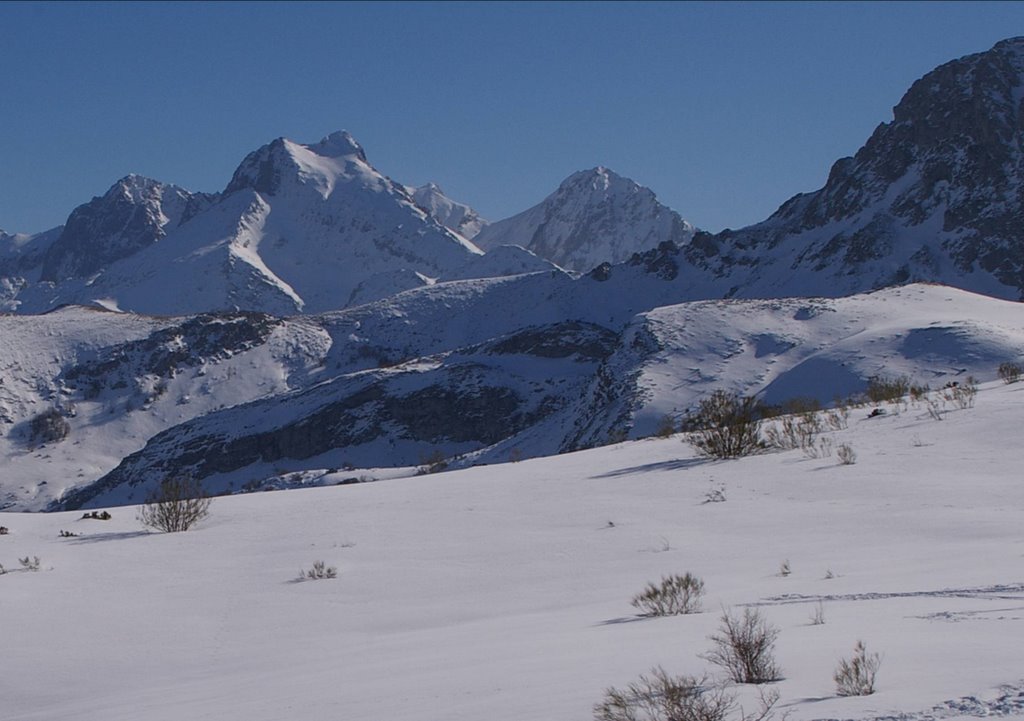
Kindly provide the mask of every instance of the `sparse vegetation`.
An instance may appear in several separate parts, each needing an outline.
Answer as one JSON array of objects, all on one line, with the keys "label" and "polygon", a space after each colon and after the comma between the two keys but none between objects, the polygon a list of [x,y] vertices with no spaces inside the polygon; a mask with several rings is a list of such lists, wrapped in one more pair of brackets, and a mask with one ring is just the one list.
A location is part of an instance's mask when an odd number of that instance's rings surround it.
[{"label": "sparse vegetation", "polygon": [[52,443],[62,441],[69,435],[71,428],[69,423],[56,408],[52,408],[39,414],[32,418],[29,425],[31,443]]},{"label": "sparse vegetation", "polygon": [[790,563],[788,559],[785,559],[780,565],[779,576],[783,577],[787,577],[792,574]]},{"label": "sparse vegetation", "polygon": [[299,580],[314,580],[333,579],[337,577],[337,571],[336,567],[326,565],[325,561],[319,560],[314,562],[311,569],[307,570],[300,570]]},{"label": "sparse vegetation", "polygon": [[998,366],[998,377],[1007,384],[1018,382],[1022,374],[1022,369],[1019,364],[1012,362],[1004,362]]},{"label": "sparse vegetation", "polygon": [[701,579],[688,572],[686,574],[663,577],[660,584],[649,583],[643,592],[634,597],[631,602],[633,606],[641,611],[642,615],[653,616],[663,616],[696,613],[701,610],[701,599],[704,593],[704,584]]},{"label": "sparse vegetation", "polygon": [[41,568],[41,559],[37,556],[30,557],[26,556],[25,558],[19,558],[19,563],[22,567],[23,570],[27,571],[38,572]]},{"label": "sparse vegetation", "polygon": [[910,379],[906,376],[891,378],[880,376],[874,376],[869,379],[865,394],[872,403],[891,402],[898,401],[909,392],[911,384]]},{"label": "sparse vegetation", "polygon": [[725,669],[733,682],[746,684],[760,684],[780,680],[783,675],[774,658],[774,644],[779,632],[777,628],[769,624],[758,610],[746,607],[740,617],[728,611],[723,612],[719,632],[710,637],[714,648],[703,657],[708,661]]},{"label": "sparse vegetation", "polygon": [[714,458],[725,459],[747,456],[760,450],[764,447],[760,435],[760,405],[756,399],[718,390],[700,402],[697,412],[687,423],[690,432],[689,441],[701,454]]},{"label": "sparse vegetation", "polygon": [[430,453],[421,456],[419,467],[417,469],[417,475],[424,475],[441,472],[447,469],[448,465],[447,459],[441,450],[436,449]]},{"label": "sparse vegetation", "polygon": [[961,410],[973,408],[977,391],[977,381],[973,376],[969,376],[962,382],[949,384],[944,390],[943,394],[945,399],[953,403]]},{"label": "sparse vegetation", "polygon": [[840,444],[837,449],[837,457],[841,465],[853,465],[856,461],[856,454],[851,445],[845,444]]},{"label": "sparse vegetation", "polygon": [[654,436],[661,438],[668,438],[677,432],[677,425],[674,419],[670,414],[665,414],[659,421],[658,427],[655,431]]},{"label": "sparse vegetation", "polygon": [[211,499],[206,495],[198,481],[188,478],[168,478],[148,497],[146,502],[139,510],[138,519],[146,526],[164,532],[185,532],[208,515]]},{"label": "sparse vegetation", "polygon": [[823,603],[819,601],[812,612],[810,621],[812,625],[816,626],[825,624],[825,617]]},{"label": "sparse vegetation", "polygon": [[649,676],[642,675],[624,689],[610,688],[606,690],[603,701],[594,706],[594,721],[725,721],[734,707],[734,699],[721,688],[710,685],[707,680],[686,676],[672,677],[660,667],[652,669]]},{"label": "sparse vegetation", "polygon": [[0,526],[0,535],[5,535],[9,534],[9,529],[5,526]]},{"label": "sparse vegetation", "polygon": [[874,694],[876,676],[881,660],[879,654],[869,654],[864,643],[858,640],[855,646],[853,657],[849,660],[841,660],[834,674],[834,679],[836,683],[836,691],[839,696],[861,696]]}]

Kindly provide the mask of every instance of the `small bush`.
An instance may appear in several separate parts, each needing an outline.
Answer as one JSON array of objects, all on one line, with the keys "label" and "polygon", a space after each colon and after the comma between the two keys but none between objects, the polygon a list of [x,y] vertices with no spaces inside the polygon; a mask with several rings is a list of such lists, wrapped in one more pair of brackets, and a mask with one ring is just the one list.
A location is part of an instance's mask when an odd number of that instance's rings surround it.
[{"label": "small bush", "polygon": [[198,481],[192,479],[168,478],[148,497],[146,503],[139,509],[138,518],[144,525],[163,532],[183,532],[188,530],[196,523],[208,515],[211,499],[206,495]]},{"label": "small bush", "polygon": [[961,410],[973,408],[977,391],[977,381],[973,376],[969,376],[962,382],[949,384],[944,391],[943,395],[945,399],[953,403]]},{"label": "small bush", "polygon": [[603,701],[594,707],[594,721],[725,721],[734,707],[734,699],[721,688],[710,686],[706,680],[686,676],[672,677],[659,667],[655,667],[647,677],[643,675],[624,689],[610,688],[606,690]]},{"label": "small bush", "polygon": [[58,442],[64,439],[69,435],[71,428],[68,422],[57,409],[52,408],[32,418],[29,426],[31,443],[45,443]]},{"label": "small bush", "polygon": [[68,531],[61,529],[59,532],[59,537],[64,538],[76,537],[80,535],[79,534]]},{"label": "small bush", "polygon": [[9,534],[9,529],[5,526],[0,526],[0,535],[5,535]]},{"label": "small bush", "polygon": [[811,625],[825,625],[825,616],[823,604],[819,601],[812,612],[811,617]]},{"label": "small bush", "polygon": [[696,613],[700,611],[701,598],[704,592],[704,584],[701,579],[687,572],[684,576],[676,575],[662,578],[660,585],[649,583],[643,592],[634,597],[631,602],[633,606],[641,611],[642,615],[651,616],[663,616]]},{"label": "small bush", "polygon": [[745,607],[742,617],[738,617],[727,611],[722,614],[720,631],[709,638],[714,644],[712,650],[703,657],[708,661],[724,668],[733,682],[748,684],[758,684],[781,680],[781,671],[774,660],[774,644],[779,632],[777,628],[769,624],[757,610]]},{"label": "small bush", "polygon": [[689,420],[688,425],[692,432],[688,441],[702,454],[713,458],[726,459],[749,455],[764,448],[760,437],[760,409],[758,400],[719,390],[700,402],[696,415]]},{"label": "small bush", "polygon": [[420,463],[416,473],[418,475],[424,475],[441,472],[447,469],[448,465],[447,460],[442,451],[436,449],[429,454],[421,456]]},{"label": "small bush", "polygon": [[875,680],[881,660],[879,654],[868,654],[863,641],[858,641],[855,646],[853,657],[849,660],[842,659],[834,674],[837,694],[841,696],[858,696],[871,695],[875,689]]},{"label": "small bush", "polygon": [[1003,362],[998,368],[998,372],[999,378],[1007,384],[1018,382],[1022,374],[1022,369],[1019,364],[1011,362]]},{"label": "small bush", "polygon": [[320,560],[315,562],[310,570],[306,571],[300,571],[300,579],[316,580],[329,579],[337,578],[337,571],[336,567],[326,565],[324,561]]},{"label": "small bush", "polygon": [[911,384],[909,378],[905,376],[890,378],[879,376],[874,376],[869,379],[865,394],[872,403],[879,403],[889,401],[897,401],[909,392]]},{"label": "small bush", "polygon": [[780,565],[779,576],[784,577],[788,577],[792,574],[790,563],[788,559],[785,559]]},{"label": "small bush", "polygon": [[841,465],[853,465],[856,461],[856,453],[850,445],[846,444],[840,444],[837,449],[837,456]]},{"label": "small bush", "polygon": [[27,556],[24,558],[19,558],[19,563],[25,571],[31,571],[35,572],[40,570],[41,566],[40,558],[37,556],[30,558]]},{"label": "small bush", "polygon": [[654,436],[661,438],[668,438],[675,434],[677,429],[675,421],[671,415],[665,414],[659,421],[658,427],[655,431]]}]

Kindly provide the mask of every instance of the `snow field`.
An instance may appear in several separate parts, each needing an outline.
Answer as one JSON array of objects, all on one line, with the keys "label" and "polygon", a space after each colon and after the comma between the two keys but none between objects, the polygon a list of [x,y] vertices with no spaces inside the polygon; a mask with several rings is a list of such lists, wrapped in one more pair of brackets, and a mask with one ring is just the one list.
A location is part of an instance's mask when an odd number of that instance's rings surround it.
[{"label": "snow field", "polygon": [[[987,384],[972,409],[951,411],[935,422],[922,407],[867,420],[868,409],[854,409],[849,428],[833,435],[857,451],[857,464],[842,467],[835,458],[807,459],[797,450],[716,463],[695,457],[679,437],[634,442],[561,456],[369,484],[217,498],[206,521],[189,533],[164,535],[143,531],[132,507],[111,508],[112,521],[82,520],[80,514],[0,514],[11,533],[0,538],[3,662],[1,718],[6,719],[435,719],[587,719],[607,685],[623,686],[658,663],[671,673],[724,675],[702,659],[723,609],[755,604],[780,631],[776,657],[784,673],[779,710],[795,720],[919,714],[949,699],[973,695],[984,701],[1024,679],[1024,539],[1019,516],[1024,494],[1018,436],[1024,385]],[[640,620],[628,601],[649,581],[690,570],[706,582],[703,614]],[[883,656],[876,695],[858,698],[836,698],[831,674],[859,638]],[[295,582],[317,559],[339,568],[338,580]],[[43,571],[20,571],[16,559],[39,555]],[[756,706],[754,688],[736,688],[746,710]],[[817,600],[822,600],[826,624],[809,624]],[[725,503],[704,503],[711,488],[724,488]],[[60,529],[82,535],[59,539]],[[785,559],[793,572],[778,575]]]}]

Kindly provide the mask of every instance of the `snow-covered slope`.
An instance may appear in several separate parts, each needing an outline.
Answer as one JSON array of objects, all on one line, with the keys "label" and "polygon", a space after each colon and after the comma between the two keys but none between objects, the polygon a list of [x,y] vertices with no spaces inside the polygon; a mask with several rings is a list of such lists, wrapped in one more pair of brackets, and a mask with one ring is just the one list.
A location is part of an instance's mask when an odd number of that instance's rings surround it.
[{"label": "snow-covered slope", "polygon": [[714,296],[765,297],[808,295],[842,295],[907,281],[935,281],[1004,298],[1024,298],[1024,114],[1024,39],[1003,40],[988,51],[949,62],[917,80],[894,109],[894,121],[880,125],[856,155],[836,162],[823,189],[793,197],[766,221],[744,229],[712,235],[700,232],[680,254],[683,277],[699,282],[715,278]]},{"label": "snow-covered slope", "polygon": [[416,188],[407,188],[416,203],[445,226],[465,238],[472,240],[488,223],[471,207],[453,200],[446,195],[439,186],[434,183],[429,183]]},{"label": "snow-covered slope", "polygon": [[[938,422],[919,408],[868,420],[866,408],[831,437],[857,451],[856,465],[842,467],[834,457],[809,459],[796,450],[718,463],[701,459],[679,438],[626,443],[580,453],[420,477],[297,491],[214,499],[209,518],[187,534],[153,535],[138,525],[135,508],[113,508],[111,521],[81,519],[81,514],[0,514],[0,561],[10,572],[0,576],[4,624],[4,719],[109,721],[356,719],[480,721],[589,721],[607,686],[622,688],[653,666],[725,683],[723,671],[704,660],[723,610],[757,609],[779,633],[774,656],[782,672],[775,718],[929,721],[1024,716],[1024,646],[1019,642],[1024,603],[1020,506],[1024,505],[1021,384],[983,386],[972,409],[947,411]],[[639,618],[629,600],[649,582],[688,571],[705,580],[703,613],[665,618]],[[882,658],[873,696],[837,697],[831,673],[859,639]],[[337,580],[294,582],[318,560],[338,569]],[[748,713],[757,708],[757,687],[728,685]],[[21,571],[17,558],[39,556],[40,572]],[[375,470],[333,474],[335,484],[353,475],[380,477]],[[824,624],[811,625],[820,603]]]},{"label": "snow-covered slope", "polygon": [[555,192],[539,204],[519,214],[483,228],[474,238],[474,242],[485,251],[503,245],[520,245],[566,269],[585,272],[602,263],[621,263],[636,253],[651,249],[666,241],[681,245],[690,239],[695,229],[675,212],[658,202],[653,192],[603,167],[598,167],[573,174],[563,182]]},{"label": "snow-covered slope", "polygon": [[[637,317],[622,331],[586,320],[544,322],[542,313],[558,306],[549,299],[518,316],[508,314],[497,292],[516,295],[544,274],[502,281],[445,284],[319,319],[322,329],[337,341],[321,360],[325,382],[199,417],[162,432],[100,479],[62,497],[63,507],[91,507],[136,501],[166,476],[190,475],[220,493],[285,472],[347,466],[411,465],[435,454],[463,465],[551,454],[654,433],[666,414],[677,421],[717,388],[759,395],[770,404],[807,396],[825,403],[863,391],[870,377],[906,375],[919,384],[938,386],[970,376],[993,379],[1000,363],[1024,357],[1024,306],[939,286],[916,285],[847,298],[762,301],[706,301],[656,309]],[[484,297],[494,309],[474,327],[464,325],[459,302],[477,304]]]}]

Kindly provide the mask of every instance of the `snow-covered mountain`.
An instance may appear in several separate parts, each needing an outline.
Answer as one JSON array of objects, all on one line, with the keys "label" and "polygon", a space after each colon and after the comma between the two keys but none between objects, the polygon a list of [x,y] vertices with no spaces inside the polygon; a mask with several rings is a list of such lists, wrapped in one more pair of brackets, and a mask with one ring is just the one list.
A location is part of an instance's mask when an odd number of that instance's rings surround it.
[{"label": "snow-covered mountain", "polygon": [[636,253],[652,249],[667,241],[680,245],[687,244],[695,229],[674,211],[660,203],[652,191],[603,167],[576,172],[565,180],[556,191],[539,204],[521,213],[483,228],[473,239],[481,249],[489,250],[502,245],[520,245],[566,269],[585,272],[602,263],[621,263]]},{"label": "snow-covered mountain", "polygon": [[[308,146],[280,138],[247,156],[223,192],[216,195],[195,194],[134,175],[117,182],[106,194],[74,210],[60,235],[44,253],[38,282],[25,282],[8,307],[23,312],[41,312],[66,303],[93,304],[145,313],[174,314],[239,308],[285,315],[342,308],[360,285],[375,276],[403,280],[417,273],[433,279],[460,268],[481,251],[419,207],[404,187],[390,180],[370,166],[361,147],[349,134],[340,131]],[[378,278],[376,294],[398,292],[411,286],[404,283],[383,290]]]},{"label": "snow-covered mountain", "polygon": [[1024,46],[1024,36],[1001,41],[990,50],[947,63],[916,81],[894,109],[894,120],[880,125],[856,155],[836,161],[822,190],[793,197],[766,221],[743,229],[712,235],[700,232],[680,254],[683,276],[696,280],[716,279],[713,294],[740,297],[772,297],[792,295],[841,295],[893,284],[920,280],[940,282],[1000,297],[1024,298]]},{"label": "snow-covered mountain", "polygon": [[434,182],[409,190],[415,202],[446,227],[466,238],[471,240],[489,223],[469,206],[455,201],[450,198]]}]

